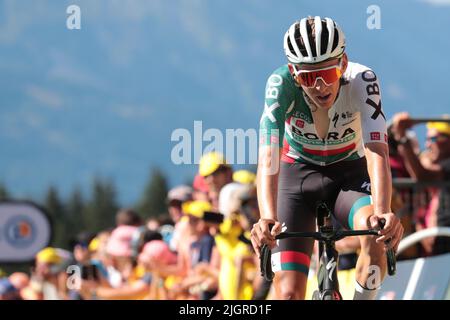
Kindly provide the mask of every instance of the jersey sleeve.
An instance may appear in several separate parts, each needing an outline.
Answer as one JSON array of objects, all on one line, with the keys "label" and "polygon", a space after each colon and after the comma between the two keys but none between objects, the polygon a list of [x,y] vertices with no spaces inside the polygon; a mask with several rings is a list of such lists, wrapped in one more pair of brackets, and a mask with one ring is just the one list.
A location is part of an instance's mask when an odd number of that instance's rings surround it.
[{"label": "jersey sleeve", "polygon": [[285,122],[287,106],[287,102],[289,99],[289,91],[287,87],[290,85],[285,77],[282,73],[275,71],[267,80],[265,91],[265,100],[264,109],[260,121],[260,128],[259,132],[260,136],[260,145],[273,146],[282,147],[285,126]]},{"label": "jersey sleeve", "polygon": [[352,93],[355,98],[356,109],[360,111],[361,117],[362,136],[364,144],[371,143],[371,142],[388,143],[387,135],[386,118],[382,106],[382,102],[379,81],[375,73],[369,69],[365,69],[356,76],[354,85],[352,89]]}]

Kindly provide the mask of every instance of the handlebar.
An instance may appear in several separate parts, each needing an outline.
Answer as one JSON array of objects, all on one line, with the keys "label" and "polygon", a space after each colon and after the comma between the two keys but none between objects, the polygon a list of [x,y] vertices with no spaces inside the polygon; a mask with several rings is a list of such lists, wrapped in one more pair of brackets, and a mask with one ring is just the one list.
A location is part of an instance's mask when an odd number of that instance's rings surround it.
[{"label": "handlebar", "polygon": [[[378,230],[371,229],[369,230],[359,230],[353,231],[342,230],[326,232],[283,232],[276,236],[276,239],[297,238],[312,238],[318,241],[330,241],[334,242],[350,236],[373,235],[378,235]],[[260,261],[261,276],[263,276],[269,282],[273,280],[274,276],[271,263],[271,249],[264,243],[261,248]],[[391,248],[386,251],[387,258],[388,274],[391,276],[396,273],[396,258],[394,250]],[[384,228],[384,222],[381,221],[381,228]]]},{"label": "handlebar", "polygon": [[373,229],[369,230],[345,231],[335,231],[330,233],[314,232],[287,232],[281,233],[275,237],[277,239],[296,238],[313,238],[318,241],[325,241],[329,240],[333,241],[337,241],[350,236],[373,235],[378,235],[378,231]]}]

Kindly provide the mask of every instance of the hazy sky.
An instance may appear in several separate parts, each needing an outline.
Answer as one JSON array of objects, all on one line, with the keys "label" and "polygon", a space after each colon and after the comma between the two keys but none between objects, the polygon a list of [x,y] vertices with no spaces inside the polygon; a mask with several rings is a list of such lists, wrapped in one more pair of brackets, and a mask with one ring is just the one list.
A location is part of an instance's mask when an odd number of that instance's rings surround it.
[{"label": "hazy sky", "polygon": [[[155,0],[147,1],[103,0],[68,1],[32,0],[12,1],[0,0],[0,179],[19,197],[32,196],[39,199],[50,184],[55,184],[65,195],[77,184],[87,189],[94,175],[110,177],[116,182],[121,201],[129,205],[139,197],[151,166],[159,166],[168,174],[170,186],[192,179],[196,165],[175,165],[170,156],[175,143],[170,140],[173,131],[184,127],[194,136],[194,121],[202,121],[203,132],[216,127],[225,135],[225,129],[257,129],[263,108],[264,89],[267,78],[273,70],[285,63],[282,44],[283,35],[293,21],[307,15],[319,15],[333,17],[345,31],[350,60],[372,67],[380,78],[385,112],[389,118],[396,112],[406,110],[415,116],[435,116],[450,112],[448,91],[450,10],[450,0],[402,1],[281,1],[249,0],[245,1]],[[67,6],[77,4],[81,10],[81,30],[67,30]],[[367,28],[368,6],[374,4],[380,8],[381,29]]]}]

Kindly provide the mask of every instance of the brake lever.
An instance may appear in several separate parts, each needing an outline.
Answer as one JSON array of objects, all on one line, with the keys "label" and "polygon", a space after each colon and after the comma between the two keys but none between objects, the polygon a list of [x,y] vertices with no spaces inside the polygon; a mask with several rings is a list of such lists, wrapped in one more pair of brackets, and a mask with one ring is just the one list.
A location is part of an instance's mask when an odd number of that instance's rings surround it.
[{"label": "brake lever", "polygon": [[[394,250],[392,247],[388,248],[386,252],[387,262],[387,270],[389,275],[392,276],[396,274],[396,255]],[[380,229],[383,229],[385,225],[386,221],[385,219],[380,219],[379,221]],[[388,246],[391,240],[391,239],[388,240],[384,242]]]},{"label": "brake lever", "polygon": [[263,244],[261,248],[260,259],[260,266],[261,276],[267,281],[271,283],[274,277],[274,274],[272,270],[271,261],[271,251],[269,246],[265,244]]},{"label": "brake lever", "polygon": [[[260,266],[261,276],[267,281],[271,283],[275,275],[272,270],[271,257],[271,251],[270,247],[266,244],[261,245],[260,254]],[[271,231],[274,226],[274,224],[269,224],[269,230]]]}]

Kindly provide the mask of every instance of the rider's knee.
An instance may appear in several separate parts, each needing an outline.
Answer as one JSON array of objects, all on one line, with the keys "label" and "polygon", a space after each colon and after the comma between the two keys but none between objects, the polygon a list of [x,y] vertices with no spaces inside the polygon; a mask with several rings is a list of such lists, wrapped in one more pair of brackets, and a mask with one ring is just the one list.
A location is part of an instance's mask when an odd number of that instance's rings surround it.
[{"label": "rider's knee", "polygon": [[282,300],[297,300],[301,298],[300,296],[299,298],[299,289],[289,285],[287,286],[283,286],[280,288],[279,295],[279,299]]},{"label": "rider's knee", "polygon": [[365,214],[358,212],[357,216],[356,214],[356,218],[354,221],[354,229],[357,230],[364,230],[369,228],[368,217],[369,213]]},{"label": "rider's knee", "polygon": [[277,299],[284,300],[295,300],[304,299],[305,290],[306,286],[306,276],[301,275],[297,273],[284,274],[284,273],[280,274],[277,283],[278,290],[276,290],[277,294]]}]

